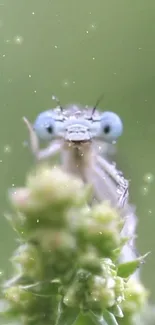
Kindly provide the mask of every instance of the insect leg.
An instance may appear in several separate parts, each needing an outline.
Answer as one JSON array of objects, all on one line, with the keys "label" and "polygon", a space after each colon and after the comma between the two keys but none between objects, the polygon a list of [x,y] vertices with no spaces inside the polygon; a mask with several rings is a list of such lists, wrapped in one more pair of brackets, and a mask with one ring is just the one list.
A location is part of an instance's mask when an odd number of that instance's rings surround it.
[{"label": "insect leg", "polygon": [[116,184],[117,188],[118,202],[118,207],[123,207],[128,201],[128,182],[123,176],[115,167],[113,164],[111,164],[102,157],[98,155],[96,158],[97,161],[100,166],[109,176]]},{"label": "insect leg", "polygon": [[102,157],[98,155],[97,158],[96,156],[97,161],[100,165],[109,175],[116,183],[117,184],[126,188],[127,186],[128,188],[128,181],[124,179],[125,178],[121,175],[120,174],[119,170],[118,172],[117,170],[113,164],[111,164]]},{"label": "insect leg", "polygon": [[33,154],[37,160],[43,160],[47,158],[52,156],[58,152],[60,152],[59,151],[61,147],[61,143],[57,141],[56,141],[51,144],[46,148],[41,150],[39,148],[39,143],[38,138],[35,132],[34,131],[32,126],[30,122],[24,117],[23,119],[29,131],[30,138],[30,142],[31,148]]}]

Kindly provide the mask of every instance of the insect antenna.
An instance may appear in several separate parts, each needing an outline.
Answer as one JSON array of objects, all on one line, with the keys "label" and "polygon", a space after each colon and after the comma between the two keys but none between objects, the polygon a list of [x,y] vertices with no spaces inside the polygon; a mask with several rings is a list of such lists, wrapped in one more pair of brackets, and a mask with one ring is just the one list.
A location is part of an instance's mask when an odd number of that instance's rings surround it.
[{"label": "insect antenna", "polygon": [[97,108],[97,107],[104,97],[104,94],[102,94],[97,100],[95,105],[92,110],[91,117],[92,118]]},{"label": "insect antenna", "polygon": [[64,108],[62,107],[60,101],[56,96],[52,96],[52,99],[55,100],[59,107],[60,107],[61,113],[63,113]]}]

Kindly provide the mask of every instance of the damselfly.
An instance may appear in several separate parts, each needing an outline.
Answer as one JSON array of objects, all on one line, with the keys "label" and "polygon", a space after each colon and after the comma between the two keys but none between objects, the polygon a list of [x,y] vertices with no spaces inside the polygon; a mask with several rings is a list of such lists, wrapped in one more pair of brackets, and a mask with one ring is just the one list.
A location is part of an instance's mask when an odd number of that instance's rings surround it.
[{"label": "damselfly", "polygon": [[[99,112],[96,105],[92,108],[88,108],[84,109],[78,105],[71,105],[64,108],[59,104],[55,109],[50,109],[39,114],[36,119],[33,125],[25,118],[23,118],[29,130],[31,149],[36,159],[40,161],[52,157],[60,152],[60,159],[62,168],[67,172],[75,174],[84,180],[84,182],[92,185],[94,197],[97,201],[109,200],[114,207],[118,207],[123,215],[126,219],[125,225],[122,233],[130,237],[134,235],[137,221],[133,208],[128,202],[128,181],[124,178],[122,173],[117,170],[115,164],[109,162],[105,156],[107,145],[116,142],[118,138],[123,133],[123,123],[118,115],[109,111]],[[128,245],[124,247],[124,256],[123,260],[130,260],[135,257],[134,244],[134,240],[132,237],[130,250]],[[49,142],[48,146],[44,149],[39,149],[39,139]]]}]

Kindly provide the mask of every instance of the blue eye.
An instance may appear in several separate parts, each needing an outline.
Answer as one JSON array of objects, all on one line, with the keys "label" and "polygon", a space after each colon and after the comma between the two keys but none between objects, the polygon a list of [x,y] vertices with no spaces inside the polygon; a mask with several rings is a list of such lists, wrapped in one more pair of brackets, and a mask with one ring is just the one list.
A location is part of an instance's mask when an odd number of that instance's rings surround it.
[{"label": "blue eye", "polygon": [[122,134],[123,130],[123,125],[121,120],[119,116],[116,114],[112,112],[104,112],[101,117],[101,123],[102,135],[105,140],[105,141],[110,142],[114,141]]},{"label": "blue eye", "polygon": [[40,113],[36,119],[33,126],[36,133],[39,138],[43,140],[47,140],[47,141],[51,140],[54,135],[55,131],[55,122],[52,116],[52,115],[51,111],[47,111]]}]

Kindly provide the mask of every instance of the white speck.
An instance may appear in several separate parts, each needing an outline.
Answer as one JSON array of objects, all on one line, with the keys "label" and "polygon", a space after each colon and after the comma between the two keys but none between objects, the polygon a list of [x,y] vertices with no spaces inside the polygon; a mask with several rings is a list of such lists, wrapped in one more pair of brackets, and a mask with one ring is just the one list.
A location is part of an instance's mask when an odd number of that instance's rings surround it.
[{"label": "white speck", "polygon": [[96,29],[96,25],[95,24],[91,24],[90,27],[91,30],[95,30]]},{"label": "white speck", "polygon": [[141,188],[141,192],[143,196],[146,196],[147,195],[149,191],[148,187],[145,186]]},{"label": "white speck", "polygon": [[89,12],[90,15],[93,13]]},{"label": "white speck", "polygon": [[39,219],[37,219],[37,223],[39,223]]},{"label": "white speck", "polygon": [[87,29],[86,33],[88,34],[89,33]]},{"label": "white speck", "polygon": [[69,298],[65,296],[64,301],[64,302],[67,306],[69,299]]},{"label": "white speck", "polygon": [[29,78],[31,78],[32,77],[29,73]]},{"label": "white speck", "polygon": [[32,12],[32,15],[35,15],[35,12]]},{"label": "white speck", "polygon": [[38,91],[34,90],[34,94],[35,93]]},{"label": "white speck", "polygon": [[73,81],[73,84],[75,84],[75,81]]},{"label": "white speck", "polygon": [[122,296],[118,296],[116,300],[117,300],[118,303],[121,303],[123,299]]},{"label": "white speck", "polygon": [[23,37],[21,36],[16,36],[14,39],[15,44],[20,45],[23,43]]},{"label": "white speck", "polygon": [[138,50],[141,50],[143,48],[139,47]]},{"label": "white speck", "polygon": [[151,215],[152,214],[152,210],[150,210],[147,212]]},{"label": "white speck", "polygon": [[143,181],[149,184],[151,184],[154,180],[154,175],[150,173],[146,173],[148,174],[145,174],[143,178],[145,180]]},{"label": "white speck", "polygon": [[8,145],[7,144],[4,148],[4,153],[10,153],[11,151],[11,147]]},{"label": "white speck", "polygon": [[2,163],[2,160],[0,160],[0,163]]},{"label": "white speck", "polygon": [[8,39],[6,40],[5,41],[6,44],[10,43],[10,40]]},{"label": "white speck", "polygon": [[115,75],[116,75],[116,72],[112,73]]},{"label": "white speck", "polygon": [[2,57],[5,57],[7,55],[3,54]]},{"label": "white speck", "polygon": [[94,60],[95,60],[95,57],[91,58]]},{"label": "white speck", "polygon": [[10,186],[14,187],[16,185],[14,183]]},{"label": "white speck", "polygon": [[66,87],[70,86],[69,85],[69,81],[68,80],[64,80],[63,82],[63,86]]},{"label": "white speck", "polygon": [[57,45],[54,46],[57,50],[58,46]]}]

